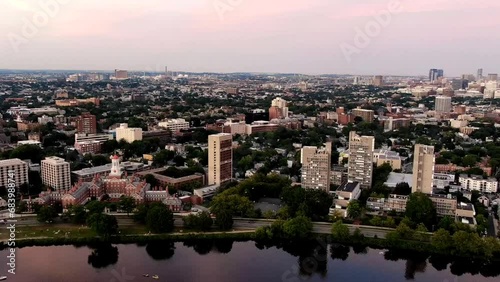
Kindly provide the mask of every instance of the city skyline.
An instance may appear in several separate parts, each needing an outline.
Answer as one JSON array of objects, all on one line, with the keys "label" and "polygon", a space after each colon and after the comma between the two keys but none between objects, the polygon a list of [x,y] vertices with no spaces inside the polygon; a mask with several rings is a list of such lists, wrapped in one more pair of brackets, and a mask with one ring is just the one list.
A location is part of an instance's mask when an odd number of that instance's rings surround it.
[{"label": "city skyline", "polygon": [[[444,69],[446,77],[457,77],[463,74],[475,74],[480,67],[486,73],[497,73],[498,61],[490,59],[500,56],[497,39],[490,37],[500,25],[495,16],[500,9],[500,4],[485,0],[473,2],[444,0],[438,1],[360,1],[353,3],[320,0],[306,3],[280,0],[267,3],[260,1],[192,0],[179,2],[151,1],[143,3],[126,0],[119,5],[92,0],[80,1],[47,0],[40,3],[56,3],[51,7],[42,7],[38,1],[8,1],[0,2],[0,15],[5,23],[0,28],[0,69],[72,69],[106,70],[120,69],[161,72],[167,64],[170,69],[181,69],[186,72],[223,72],[330,74],[387,75],[425,75],[430,68]],[[364,30],[385,14],[386,21],[380,19],[379,30],[362,46],[354,43],[359,30]],[[23,32],[30,23],[34,27],[28,35]],[[479,53],[478,41],[486,41]],[[394,3],[401,7],[389,13]],[[466,17],[467,21],[459,20]]]}]

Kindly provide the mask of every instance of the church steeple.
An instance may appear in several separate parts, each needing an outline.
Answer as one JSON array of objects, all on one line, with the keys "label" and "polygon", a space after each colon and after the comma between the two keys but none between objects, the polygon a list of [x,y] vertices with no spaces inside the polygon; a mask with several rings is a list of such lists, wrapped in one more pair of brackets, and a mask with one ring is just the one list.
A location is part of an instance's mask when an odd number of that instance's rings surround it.
[{"label": "church steeple", "polygon": [[109,175],[109,176],[114,177],[121,177],[122,175],[120,164],[120,159],[118,155],[115,155],[111,157],[112,163],[111,171]]}]

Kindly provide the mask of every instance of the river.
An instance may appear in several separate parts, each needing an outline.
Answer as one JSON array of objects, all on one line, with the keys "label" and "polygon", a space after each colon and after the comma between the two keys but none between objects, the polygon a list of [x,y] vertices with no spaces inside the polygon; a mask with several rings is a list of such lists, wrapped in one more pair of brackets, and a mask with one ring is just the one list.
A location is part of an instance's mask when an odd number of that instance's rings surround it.
[{"label": "river", "polygon": [[[445,259],[416,254],[402,253],[362,248],[357,248],[313,242],[276,247],[259,245],[254,242],[235,242],[224,240],[212,241],[172,242],[151,243],[144,245],[129,244],[125,245],[107,245],[76,247],[72,246],[28,247],[16,249],[16,275],[8,274],[8,281],[32,282],[59,281],[92,281],[115,282],[138,281],[198,281],[209,282],[232,281],[285,281],[289,282],[308,281],[432,281],[498,281],[498,266],[483,267],[475,266],[470,261],[450,262]],[[8,250],[1,250],[0,255],[5,262]],[[159,275],[159,280],[151,279],[152,275]],[[150,274],[147,278],[142,274]]]}]

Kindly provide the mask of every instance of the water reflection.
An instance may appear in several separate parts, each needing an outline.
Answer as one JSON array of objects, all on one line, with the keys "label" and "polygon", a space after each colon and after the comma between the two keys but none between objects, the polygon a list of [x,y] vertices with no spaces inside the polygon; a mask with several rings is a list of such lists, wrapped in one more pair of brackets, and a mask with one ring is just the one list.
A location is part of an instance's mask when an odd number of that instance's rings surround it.
[{"label": "water reflection", "polygon": [[146,245],[146,251],[147,253],[152,259],[157,260],[167,260],[173,257],[173,256],[175,252],[175,243],[171,241],[164,241],[162,242],[152,242]]},{"label": "water reflection", "polygon": [[[262,250],[274,248],[286,252],[297,259],[297,275],[308,277],[317,274],[321,277],[326,277],[328,272],[328,259],[331,263],[348,261],[351,256],[373,256],[375,252],[369,252],[369,248],[359,245],[351,246],[318,240],[296,242],[292,241],[270,242],[248,242],[254,244],[257,249]],[[458,277],[466,274],[479,275],[486,277],[496,277],[500,275],[500,268],[497,261],[487,264],[482,261],[477,261],[470,259],[460,259],[443,256],[425,254],[407,251],[390,250],[384,252],[383,258],[387,261],[404,261],[405,265],[404,277],[408,280],[415,279],[417,274],[427,272],[431,266],[437,271],[448,272]],[[151,242],[147,244],[136,244],[145,249],[150,258],[157,261],[171,259],[176,251],[176,244],[180,244],[195,251],[199,255],[205,256],[212,253],[221,254],[228,254],[232,252],[235,241],[229,240],[189,240],[182,243],[176,243],[172,241],[165,241]],[[91,252],[88,257],[88,264],[95,268],[104,268],[117,263],[119,254],[118,247],[103,243],[90,246]]]},{"label": "water reflection", "polygon": [[108,243],[102,243],[98,244],[88,247],[93,249],[91,253],[88,257],[88,264],[92,265],[92,267],[97,268],[104,268],[110,265],[116,264],[118,260],[118,248]]}]

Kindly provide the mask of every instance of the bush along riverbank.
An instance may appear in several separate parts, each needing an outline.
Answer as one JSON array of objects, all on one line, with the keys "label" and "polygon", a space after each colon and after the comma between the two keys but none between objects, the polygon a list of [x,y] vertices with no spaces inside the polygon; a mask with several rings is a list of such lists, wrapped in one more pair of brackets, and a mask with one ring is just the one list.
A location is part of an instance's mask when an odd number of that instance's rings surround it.
[{"label": "bush along riverbank", "polygon": [[491,237],[482,238],[476,232],[469,230],[461,230],[457,231],[452,234],[447,230],[441,229],[434,233],[429,233],[422,228],[412,229],[402,222],[394,231],[388,232],[385,239],[373,238],[365,238],[358,229],[351,234],[347,226],[340,222],[337,222],[332,225],[332,232],[331,239],[336,242],[349,245],[357,244],[375,248],[405,250],[438,255],[455,257],[468,258],[472,260],[493,261],[500,261],[500,242],[497,238]]}]

